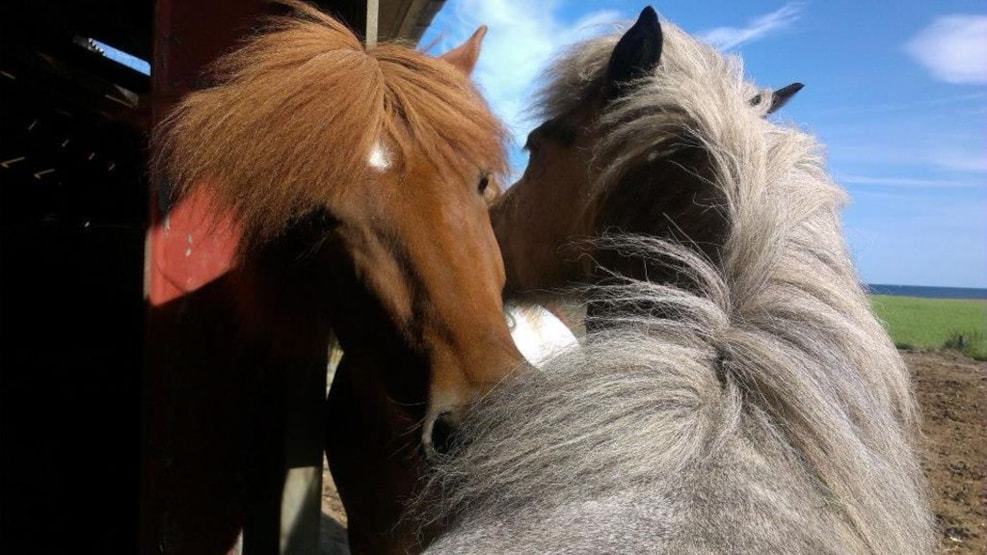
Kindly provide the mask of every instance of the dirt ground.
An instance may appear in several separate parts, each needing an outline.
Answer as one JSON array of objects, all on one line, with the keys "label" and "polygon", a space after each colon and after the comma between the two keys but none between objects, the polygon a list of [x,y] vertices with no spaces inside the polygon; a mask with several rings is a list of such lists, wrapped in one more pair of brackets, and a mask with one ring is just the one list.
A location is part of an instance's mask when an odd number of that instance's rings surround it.
[{"label": "dirt ground", "polygon": [[987,554],[987,363],[975,361],[957,353],[944,351],[940,352],[907,352],[902,354],[912,373],[923,415],[922,464],[930,483],[933,509],[941,531],[940,553],[961,554]]},{"label": "dirt ground", "polygon": [[[975,361],[957,353],[944,351],[940,352],[902,352],[912,373],[923,414],[923,436],[920,442],[922,464],[930,483],[933,509],[940,528],[940,554],[987,555],[987,363]],[[323,553],[348,554],[344,541],[345,514],[327,470],[323,469],[324,479],[322,504],[324,529]]]}]

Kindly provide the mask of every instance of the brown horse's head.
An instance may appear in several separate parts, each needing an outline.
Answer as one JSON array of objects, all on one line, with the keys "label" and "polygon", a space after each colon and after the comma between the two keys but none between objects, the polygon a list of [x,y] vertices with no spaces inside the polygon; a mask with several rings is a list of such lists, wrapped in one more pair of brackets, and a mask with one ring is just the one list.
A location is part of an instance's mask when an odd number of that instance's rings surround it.
[{"label": "brown horse's head", "polygon": [[[605,191],[599,190],[600,164],[594,159],[599,143],[605,138],[605,129],[600,120],[613,104],[620,101],[623,92],[653,70],[659,62],[662,44],[661,28],[654,10],[647,8],[616,45],[607,43],[612,50],[605,67],[557,67],[555,78],[542,94],[542,111],[546,120],[529,134],[525,147],[529,154],[529,163],[522,177],[496,204],[491,218],[507,264],[508,290],[512,292],[528,292],[585,283],[593,270],[594,254],[588,240],[598,235],[597,223],[606,197]],[[555,93],[564,88],[566,95]]]},{"label": "brown horse's head", "polygon": [[[671,61],[662,58],[665,35],[655,12],[649,6],[622,36],[592,41],[553,67],[550,81],[543,91],[539,102],[544,121],[526,139],[530,160],[522,178],[499,199],[492,210],[491,219],[504,256],[509,294],[528,293],[589,283],[612,272],[644,279],[659,280],[676,278],[657,274],[669,270],[642,266],[641,262],[608,250],[597,249],[599,236],[612,232],[641,234],[692,243],[713,259],[726,231],[719,191],[712,187],[710,152],[689,130],[696,126],[692,115],[673,102],[659,104],[645,92],[668,83],[691,63],[701,63],[702,58],[683,51]],[[764,116],[781,107],[802,85],[794,84],[774,92],[767,104],[759,94],[748,97],[749,109]]]},{"label": "brown horse's head", "polygon": [[205,186],[242,224],[241,270],[255,298],[248,299],[264,332],[280,334],[288,344],[324,349],[328,326],[334,328],[347,355],[363,359],[362,366],[378,369],[392,399],[418,407],[427,448],[437,421],[442,429],[521,360],[502,315],[503,264],[488,218],[488,203],[498,192],[497,178],[504,170],[503,129],[469,81],[485,29],[481,28],[468,42],[437,59],[396,44],[382,44],[369,51],[341,24],[314,9],[295,4],[300,16],[276,20],[272,30],[256,37],[217,64],[218,85],[187,96],[158,132],[159,162],[181,191]]}]

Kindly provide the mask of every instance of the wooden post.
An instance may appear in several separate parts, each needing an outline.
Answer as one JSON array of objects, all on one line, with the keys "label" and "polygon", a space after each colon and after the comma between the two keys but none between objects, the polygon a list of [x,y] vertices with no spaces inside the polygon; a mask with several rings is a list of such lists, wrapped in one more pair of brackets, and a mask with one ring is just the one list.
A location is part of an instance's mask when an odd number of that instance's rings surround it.
[{"label": "wooden post", "polygon": [[367,9],[365,41],[365,46],[367,50],[373,49],[376,45],[378,36],[379,16],[379,9],[378,0],[367,0]]},{"label": "wooden post", "polygon": [[[171,206],[167,184],[156,180],[152,185],[145,268],[145,294],[148,301],[147,346],[144,387],[144,434],[141,509],[140,553],[197,554],[257,553],[318,554],[326,367],[325,353],[308,361],[275,364],[263,345],[244,345],[228,273],[239,234],[234,222],[214,210],[209,198],[199,197]],[[249,31],[269,4],[264,0],[157,0],[152,92],[154,121],[160,121],[175,100],[200,86],[200,70]],[[334,2],[352,11],[357,2]]]}]

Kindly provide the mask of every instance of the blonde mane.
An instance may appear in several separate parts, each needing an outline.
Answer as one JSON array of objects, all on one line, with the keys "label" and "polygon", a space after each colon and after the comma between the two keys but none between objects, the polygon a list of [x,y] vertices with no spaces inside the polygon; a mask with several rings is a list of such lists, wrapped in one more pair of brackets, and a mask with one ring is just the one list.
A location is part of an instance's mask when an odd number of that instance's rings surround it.
[{"label": "blonde mane", "polygon": [[176,195],[185,195],[199,186],[214,191],[221,209],[230,210],[245,228],[241,252],[281,234],[289,224],[319,207],[331,207],[348,189],[365,186],[374,179],[375,169],[366,162],[377,144],[384,145],[394,171],[402,171],[413,156],[431,162],[439,175],[462,166],[461,159],[475,161],[478,171],[505,172],[504,131],[466,76],[450,64],[396,43],[383,43],[368,51],[343,24],[303,3],[287,1],[295,15],[268,19],[263,32],[247,39],[240,48],[216,61],[210,74],[217,84],[186,96],[155,132],[155,167],[158,174],[170,178]]}]

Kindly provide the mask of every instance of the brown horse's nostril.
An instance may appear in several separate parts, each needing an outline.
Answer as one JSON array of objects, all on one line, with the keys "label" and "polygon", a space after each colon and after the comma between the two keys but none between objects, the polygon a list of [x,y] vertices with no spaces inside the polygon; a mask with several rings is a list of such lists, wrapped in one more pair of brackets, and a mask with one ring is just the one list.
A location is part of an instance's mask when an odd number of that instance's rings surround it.
[{"label": "brown horse's nostril", "polygon": [[443,454],[447,454],[451,449],[455,441],[455,428],[453,421],[452,413],[445,412],[438,415],[433,425],[431,437],[432,448],[436,453]]}]

